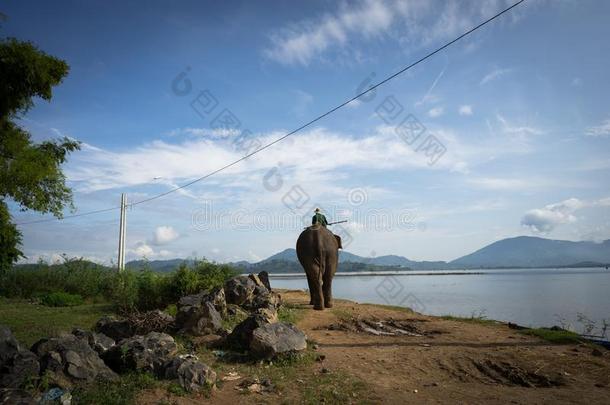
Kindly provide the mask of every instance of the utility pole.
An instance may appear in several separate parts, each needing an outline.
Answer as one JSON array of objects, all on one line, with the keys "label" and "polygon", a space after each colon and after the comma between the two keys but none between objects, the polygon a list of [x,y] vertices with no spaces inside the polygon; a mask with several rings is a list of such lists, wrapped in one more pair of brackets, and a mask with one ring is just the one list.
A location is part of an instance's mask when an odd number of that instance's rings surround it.
[{"label": "utility pole", "polygon": [[120,219],[119,239],[118,256],[118,271],[120,272],[124,270],[125,266],[125,244],[126,222],[126,197],[124,193],[121,194]]}]

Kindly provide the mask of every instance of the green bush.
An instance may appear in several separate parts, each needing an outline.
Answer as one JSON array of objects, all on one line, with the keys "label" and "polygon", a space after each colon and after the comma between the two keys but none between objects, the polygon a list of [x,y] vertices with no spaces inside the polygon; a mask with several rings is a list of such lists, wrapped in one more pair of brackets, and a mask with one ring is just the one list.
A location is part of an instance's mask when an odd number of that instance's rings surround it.
[{"label": "green bush", "polygon": [[82,259],[69,259],[64,256],[64,263],[51,265],[41,262],[37,264],[17,266],[0,275],[0,296],[11,298],[31,298],[50,295],[56,293],[77,295],[86,299],[101,299],[112,302],[120,311],[162,309],[177,302],[180,297],[223,285],[226,280],[236,275],[237,271],[231,266],[209,262],[205,259],[195,261],[189,264],[183,263],[175,271],[168,273],[159,273],[152,271],[147,265],[140,269],[130,269],[120,272],[115,269],[86,261]]},{"label": "green bush", "polygon": [[79,295],[58,291],[60,292],[55,292],[46,294],[41,297],[41,304],[51,307],[64,307],[82,305],[84,302],[83,298]]}]

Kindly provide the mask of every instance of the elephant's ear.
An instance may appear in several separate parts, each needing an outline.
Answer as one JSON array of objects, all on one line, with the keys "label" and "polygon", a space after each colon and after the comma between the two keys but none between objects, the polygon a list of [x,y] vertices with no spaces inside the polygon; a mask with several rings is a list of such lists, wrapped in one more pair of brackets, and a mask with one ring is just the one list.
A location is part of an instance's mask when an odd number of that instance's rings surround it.
[{"label": "elephant's ear", "polygon": [[334,236],[336,240],[338,245],[338,249],[342,249],[342,244],[341,237],[337,235],[332,235]]}]

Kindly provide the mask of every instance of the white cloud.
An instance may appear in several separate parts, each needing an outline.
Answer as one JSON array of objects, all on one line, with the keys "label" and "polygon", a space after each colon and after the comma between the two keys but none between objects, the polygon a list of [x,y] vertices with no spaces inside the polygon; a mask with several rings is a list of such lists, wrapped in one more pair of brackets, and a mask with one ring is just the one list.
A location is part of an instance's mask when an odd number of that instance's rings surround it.
[{"label": "white cloud", "polygon": [[471,105],[461,105],[458,110],[460,115],[465,116],[470,116],[473,114],[473,110]]},{"label": "white cloud", "polygon": [[240,131],[236,129],[222,128],[211,129],[209,128],[198,128],[186,127],[184,128],[177,128],[173,130],[168,132],[168,136],[174,136],[185,135],[199,137],[220,138],[224,138],[239,135]]},{"label": "white cloud", "polygon": [[156,251],[146,242],[140,241],[135,243],[133,248],[129,249],[129,247],[126,251],[128,261],[138,259],[161,259],[170,257],[173,253],[170,251],[163,249]]},{"label": "white cloud", "polygon": [[165,245],[178,238],[179,236],[178,232],[174,228],[170,226],[161,226],[156,228],[151,243],[154,245]]},{"label": "white cloud", "polygon": [[544,131],[535,127],[526,125],[516,125],[508,121],[506,118],[499,114],[495,116],[502,126],[502,131],[508,135],[513,136],[524,139],[532,135],[539,135],[544,134]]},{"label": "white cloud", "polygon": [[369,40],[384,38],[390,38],[409,48],[426,46],[436,41],[445,40],[460,34],[501,9],[505,5],[497,1],[489,2],[482,6],[477,3],[467,4],[457,1],[434,2],[424,1],[368,0],[362,0],[351,3],[342,3],[335,11],[307,20],[290,23],[270,34],[270,43],[263,53],[269,59],[285,65],[307,65],[332,50],[343,51],[352,51],[354,55],[358,55],[357,46],[358,40]]},{"label": "white cloud", "polygon": [[487,74],[481,79],[480,84],[480,85],[484,85],[505,75],[511,72],[513,70],[511,69],[503,69],[497,68],[499,69],[495,69]]},{"label": "white cloud", "polygon": [[[114,152],[91,147],[85,148],[71,159],[66,168],[66,175],[78,192],[90,192],[121,187],[151,184],[162,184],[172,188],[176,185],[208,173],[242,157],[241,153],[235,150],[229,139],[218,139],[196,138],[174,143],[157,141],[122,152]],[[287,139],[275,145],[268,151],[255,155],[215,176],[213,182],[228,186],[234,185],[250,187],[253,179],[260,178],[260,171],[269,170],[276,158],[306,179],[314,174],[344,168],[373,169],[412,168],[429,168],[427,156],[401,141],[396,135],[394,127],[380,126],[375,131],[364,136],[352,136],[317,128]],[[444,136],[442,131],[437,131],[439,138],[444,138],[449,151],[431,168],[452,170],[458,162],[463,161],[458,155],[469,149],[457,145],[459,141],[455,136]],[[262,145],[280,137],[284,132],[273,132],[258,136]],[[331,159],[325,158],[329,151],[342,151]],[[195,199],[194,189],[183,190]]]},{"label": "white cloud", "polygon": [[357,108],[364,103],[360,100],[358,99],[354,99],[356,100],[352,100],[349,104],[348,102],[347,107],[352,108]]},{"label": "white cloud", "polygon": [[533,209],[525,213],[521,221],[521,225],[529,228],[536,233],[548,233],[559,225],[573,223],[577,221],[577,217],[574,215],[576,211],[587,207],[606,206],[610,206],[610,198],[603,198],[598,200],[586,201],[575,198],[571,198],[561,202],[547,205],[543,208]]},{"label": "white cloud", "polygon": [[610,135],[610,119],[609,119],[607,120],[606,120],[601,124],[597,126],[593,126],[588,128],[585,133],[590,136],[603,137]]},{"label": "white cloud", "polygon": [[134,254],[135,256],[140,258],[144,257],[147,258],[151,258],[155,254],[153,249],[150,246],[143,242],[140,242],[136,244],[135,248],[131,249],[128,249],[128,253],[130,252]]},{"label": "white cloud", "polygon": [[535,183],[529,180],[514,178],[506,178],[484,177],[480,177],[478,178],[472,178],[468,179],[469,183],[480,188],[486,189],[497,190],[516,190],[535,187]]},{"label": "white cloud", "polygon": [[435,107],[429,110],[428,112],[428,116],[432,118],[435,118],[441,116],[444,112],[444,111],[443,107],[442,107],[438,106],[440,107]]}]

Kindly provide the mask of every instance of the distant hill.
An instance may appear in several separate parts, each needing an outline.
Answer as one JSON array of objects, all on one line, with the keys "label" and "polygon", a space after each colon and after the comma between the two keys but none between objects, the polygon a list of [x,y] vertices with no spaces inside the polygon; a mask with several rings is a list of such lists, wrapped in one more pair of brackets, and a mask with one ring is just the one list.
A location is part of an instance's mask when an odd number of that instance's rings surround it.
[{"label": "distant hill", "polygon": [[[610,239],[601,243],[589,242],[575,242],[522,236],[497,241],[472,253],[449,262],[439,261],[414,261],[402,256],[392,255],[373,257],[364,257],[345,251],[340,251],[339,259],[340,263],[339,272],[411,270],[435,270],[485,268],[569,267],[602,267],[610,264]],[[245,272],[266,270],[270,273],[298,273],[302,271],[294,248],[288,248],[256,263],[242,261],[229,263]],[[165,272],[173,270],[188,259],[171,259],[173,260],[132,261],[126,264],[128,268],[140,268],[147,266],[156,271]]]},{"label": "distant hill", "polygon": [[589,262],[610,263],[610,239],[600,243],[592,242],[577,242],[547,239],[536,237],[521,236],[518,237],[500,240],[470,254],[452,261],[448,264],[453,267],[479,268],[484,267],[556,267],[572,266],[579,263]]}]

